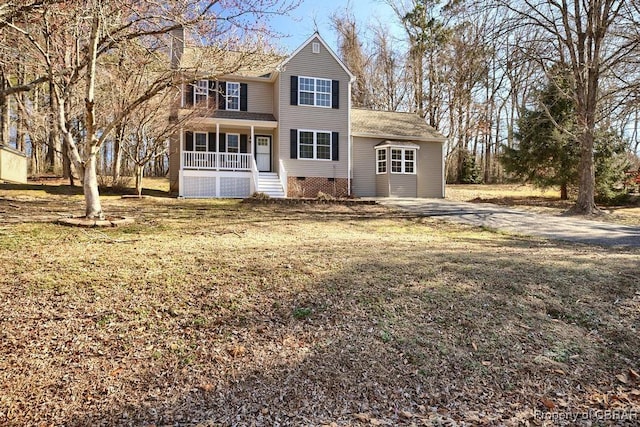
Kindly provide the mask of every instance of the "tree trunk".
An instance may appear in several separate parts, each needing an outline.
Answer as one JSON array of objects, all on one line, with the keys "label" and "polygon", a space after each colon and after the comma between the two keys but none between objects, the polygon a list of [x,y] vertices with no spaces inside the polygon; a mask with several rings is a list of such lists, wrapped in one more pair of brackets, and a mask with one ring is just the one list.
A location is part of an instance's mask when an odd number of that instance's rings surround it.
[{"label": "tree trunk", "polygon": [[568,200],[568,190],[567,183],[563,183],[561,184],[560,193],[560,199],[563,200]]},{"label": "tree trunk", "polygon": [[572,209],[573,212],[585,214],[591,214],[598,210],[594,202],[595,195],[595,174],[593,154],[594,148],[594,134],[587,129],[582,135],[580,164],[579,169],[580,177],[578,193],[578,197],[575,205]]},{"label": "tree trunk", "polygon": [[[55,174],[63,173],[63,177],[68,178],[64,174],[65,173],[62,157],[62,145],[57,127],[52,126],[49,132],[47,158],[47,169],[51,172]],[[56,117],[55,106],[55,102],[50,102],[50,108],[54,117]],[[53,87],[53,83],[49,82],[49,89],[50,99],[52,99],[54,89]]]},{"label": "tree trunk", "polygon": [[120,178],[120,174],[122,159],[121,141],[122,141],[124,130],[124,126],[120,125],[116,127],[114,140],[113,143],[113,153],[112,176],[112,180],[111,184],[113,188],[117,184]]},{"label": "tree trunk", "polygon": [[136,163],[134,167],[135,171],[135,185],[138,196],[140,199],[142,196],[142,184],[144,169],[144,165],[139,165],[141,164]]},{"label": "tree trunk", "polygon": [[3,145],[9,146],[9,138],[10,134],[9,129],[10,114],[9,107],[9,97],[4,95],[3,96],[4,91],[8,86],[6,76],[4,70],[0,69],[0,144],[5,144]]},{"label": "tree trunk", "polygon": [[84,171],[83,188],[86,208],[85,215],[87,219],[103,219],[104,215],[102,211],[99,193],[97,175],[97,157],[95,153],[89,156],[84,165]]}]

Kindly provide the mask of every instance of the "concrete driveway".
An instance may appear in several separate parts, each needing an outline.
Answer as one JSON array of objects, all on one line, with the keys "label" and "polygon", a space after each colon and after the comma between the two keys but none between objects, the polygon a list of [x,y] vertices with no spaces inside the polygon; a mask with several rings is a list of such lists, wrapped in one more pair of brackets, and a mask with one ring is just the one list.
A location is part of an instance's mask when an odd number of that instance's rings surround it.
[{"label": "concrete driveway", "polygon": [[439,199],[377,199],[380,204],[410,212],[420,216],[435,217],[450,221],[477,226],[482,226],[519,234],[538,236],[551,239],[608,246],[640,247],[640,227],[620,225],[595,221],[574,217],[553,216],[528,212],[489,203],[474,203],[451,201]]}]

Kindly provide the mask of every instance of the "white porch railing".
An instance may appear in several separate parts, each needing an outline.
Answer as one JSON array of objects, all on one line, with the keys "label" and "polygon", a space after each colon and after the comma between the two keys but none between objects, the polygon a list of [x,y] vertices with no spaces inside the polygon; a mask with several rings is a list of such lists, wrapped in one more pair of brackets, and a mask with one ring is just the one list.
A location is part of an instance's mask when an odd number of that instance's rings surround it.
[{"label": "white porch railing", "polygon": [[251,192],[252,194],[256,192],[258,188],[259,182],[259,172],[255,160],[252,155],[251,158],[251,170],[252,174],[251,187]]},{"label": "white porch railing", "polygon": [[288,191],[288,174],[285,167],[283,162],[282,159],[279,159],[279,176],[281,183],[282,188],[286,197],[287,197]]},{"label": "white porch railing", "polygon": [[251,171],[251,162],[254,156],[249,153],[222,153],[206,152],[184,151],[182,154],[182,169],[218,170],[230,170],[234,171],[238,170],[247,171]]}]

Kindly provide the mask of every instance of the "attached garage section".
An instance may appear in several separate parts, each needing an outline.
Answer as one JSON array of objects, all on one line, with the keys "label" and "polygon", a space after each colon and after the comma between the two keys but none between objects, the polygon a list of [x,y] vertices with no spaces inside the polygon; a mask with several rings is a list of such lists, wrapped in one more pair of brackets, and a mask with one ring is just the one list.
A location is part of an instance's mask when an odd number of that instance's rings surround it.
[{"label": "attached garage section", "polygon": [[444,137],[425,123],[419,116],[407,113],[385,112],[356,109],[352,109],[352,126],[353,172],[352,191],[356,197],[398,197],[443,198],[445,193],[444,180]]}]

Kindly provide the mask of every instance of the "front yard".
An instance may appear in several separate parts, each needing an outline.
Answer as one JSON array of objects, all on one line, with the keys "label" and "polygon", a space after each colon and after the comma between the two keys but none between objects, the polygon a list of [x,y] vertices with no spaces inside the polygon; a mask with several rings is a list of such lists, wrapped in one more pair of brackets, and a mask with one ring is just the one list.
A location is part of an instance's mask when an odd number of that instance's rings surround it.
[{"label": "front yard", "polygon": [[639,250],[608,249],[516,237],[392,212],[378,206],[248,206],[235,201],[201,201],[152,198],[137,200],[104,197],[106,212],[135,216],[138,223],[125,228],[102,230],[69,228],[46,222],[57,216],[82,211],[80,196],[0,189],[0,425],[473,425],[540,425],[542,414],[577,414],[590,410],[640,410],[640,313]]}]

